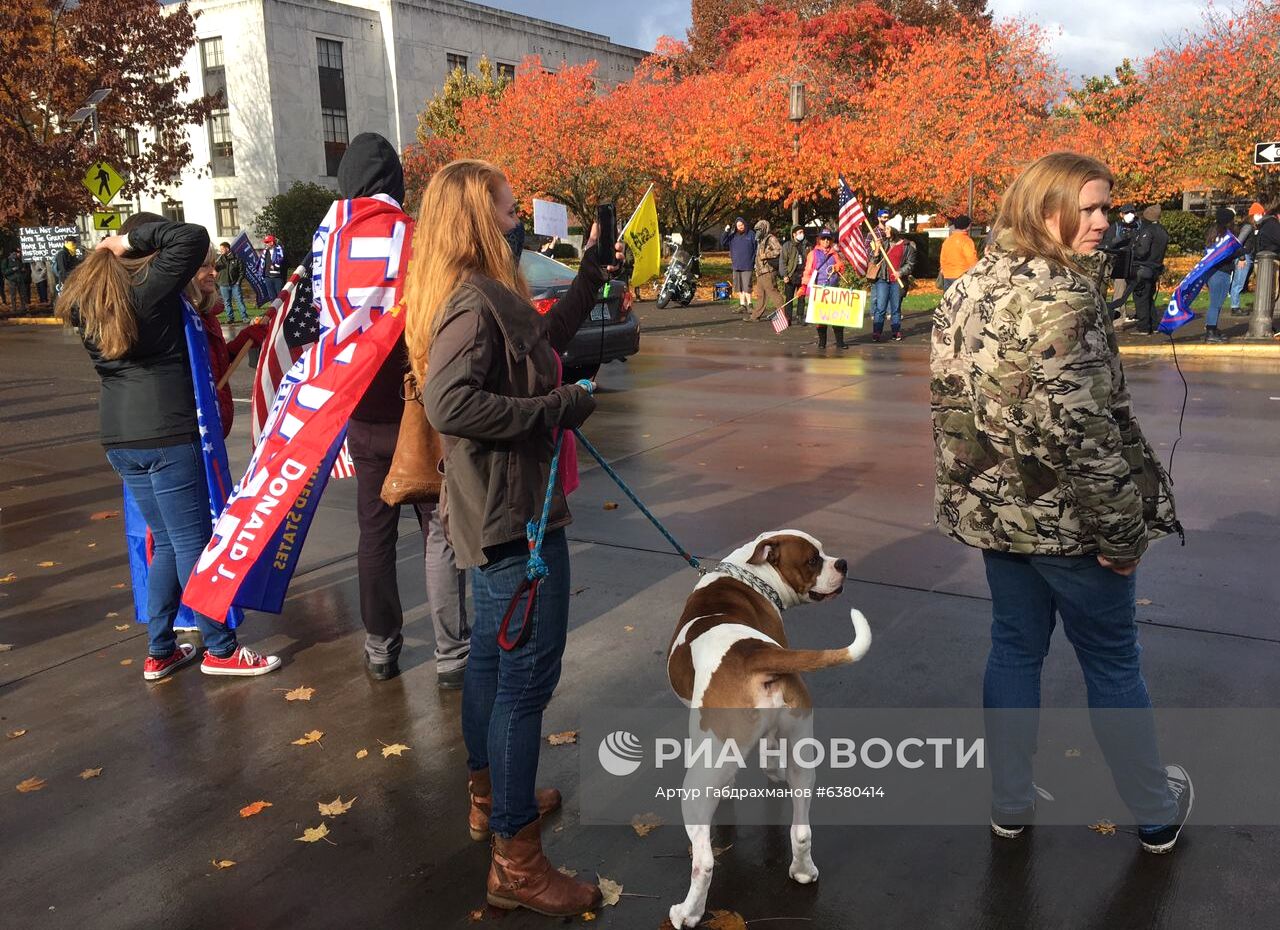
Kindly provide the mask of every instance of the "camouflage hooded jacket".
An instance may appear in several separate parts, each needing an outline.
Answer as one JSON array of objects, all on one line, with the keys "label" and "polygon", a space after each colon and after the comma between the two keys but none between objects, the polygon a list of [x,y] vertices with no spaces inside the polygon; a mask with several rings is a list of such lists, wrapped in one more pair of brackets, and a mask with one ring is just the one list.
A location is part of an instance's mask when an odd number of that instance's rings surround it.
[{"label": "camouflage hooded jacket", "polygon": [[1088,275],[1008,251],[1009,241],[1002,237],[948,292],[935,314],[931,358],[931,403],[936,462],[936,513],[939,526],[950,536],[975,547],[1022,554],[1055,555],[1100,554],[1117,560],[1141,557],[1150,539],[1180,531],[1168,479],[1134,419],[1109,311],[1097,283],[1103,276],[1104,253],[1075,256]]}]

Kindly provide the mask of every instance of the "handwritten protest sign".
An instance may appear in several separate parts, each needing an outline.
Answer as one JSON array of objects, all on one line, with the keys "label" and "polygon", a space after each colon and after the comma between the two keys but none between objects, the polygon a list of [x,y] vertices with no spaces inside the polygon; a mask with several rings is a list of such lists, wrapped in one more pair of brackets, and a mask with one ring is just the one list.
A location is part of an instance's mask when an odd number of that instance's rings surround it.
[{"label": "handwritten protest sign", "polygon": [[867,296],[867,291],[833,287],[815,286],[810,291],[807,318],[808,323],[840,326],[850,328],[862,328]]}]

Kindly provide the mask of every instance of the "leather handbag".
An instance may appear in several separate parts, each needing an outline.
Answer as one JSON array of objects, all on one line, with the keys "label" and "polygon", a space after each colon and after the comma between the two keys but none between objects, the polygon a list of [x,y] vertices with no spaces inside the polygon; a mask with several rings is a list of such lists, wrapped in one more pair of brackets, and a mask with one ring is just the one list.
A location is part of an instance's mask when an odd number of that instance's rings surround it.
[{"label": "leather handbag", "polygon": [[416,381],[412,373],[407,373],[403,385],[404,408],[394,454],[380,493],[382,500],[389,505],[438,503],[443,483],[443,444],[440,436],[427,419]]}]

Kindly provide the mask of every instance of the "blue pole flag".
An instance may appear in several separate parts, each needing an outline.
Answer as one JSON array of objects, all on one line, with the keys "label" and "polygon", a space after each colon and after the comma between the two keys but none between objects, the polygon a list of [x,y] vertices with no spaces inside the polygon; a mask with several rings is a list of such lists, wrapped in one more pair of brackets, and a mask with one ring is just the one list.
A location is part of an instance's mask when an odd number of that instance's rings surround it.
[{"label": "blue pole flag", "polygon": [[[185,336],[193,386],[211,528],[223,509],[232,486],[228,459],[209,357],[208,339],[200,316],[184,296],[183,303]],[[124,511],[126,540],[130,562],[136,617],[139,622],[147,622],[147,580],[149,561],[146,542],[146,523],[126,486],[124,493]],[[175,626],[194,627],[195,623],[190,608],[181,604]],[[243,610],[232,607],[224,621],[228,627],[235,628],[243,621]]]},{"label": "blue pole flag", "polygon": [[1227,235],[1211,247],[1191,271],[1176,287],[1165,314],[1158,327],[1159,332],[1170,334],[1191,321],[1195,316],[1191,309],[1191,305],[1217,266],[1242,249],[1240,241],[1233,235]]},{"label": "blue pole flag", "polygon": [[241,232],[231,244],[230,250],[241,262],[244,273],[254,292],[260,306],[270,303],[277,295],[272,293],[263,273],[261,258],[253,247],[246,233]]}]

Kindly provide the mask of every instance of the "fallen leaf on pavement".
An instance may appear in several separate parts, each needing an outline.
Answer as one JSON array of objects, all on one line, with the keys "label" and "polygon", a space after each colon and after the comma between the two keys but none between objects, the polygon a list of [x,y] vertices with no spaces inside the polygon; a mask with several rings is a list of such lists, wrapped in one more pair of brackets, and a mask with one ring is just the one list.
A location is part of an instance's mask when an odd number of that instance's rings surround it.
[{"label": "fallen leaf on pavement", "polygon": [[1108,820],[1105,819],[1089,826],[1089,829],[1101,835],[1108,836],[1116,834],[1116,825]]},{"label": "fallen leaf on pavement", "polygon": [[358,759],[362,759],[368,756],[368,750],[363,748],[356,752],[355,757]]},{"label": "fallen leaf on pavement", "polygon": [[18,580],[18,576],[14,572],[10,572],[0,578],[0,584],[8,584]]},{"label": "fallen leaf on pavement", "polygon": [[264,800],[260,800],[247,805],[239,810],[239,816],[242,818],[248,818],[256,815],[262,812],[265,808],[272,807],[272,803]]},{"label": "fallen leaf on pavement", "polygon": [[273,689],[277,691],[284,691],[286,701],[309,701],[314,693],[316,689],[309,687],[300,686],[291,690],[281,689]]},{"label": "fallen leaf on pavement", "polygon": [[1077,749],[1067,749],[1065,752],[1065,757],[1070,758],[1076,758],[1081,756],[1081,750]]},{"label": "fallen leaf on pavement", "polygon": [[16,785],[16,790],[22,793],[27,793],[41,790],[47,784],[46,780],[36,777],[30,777]]},{"label": "fallen leaf on pavement", "polygon": [[659,826],[663,825],[664,821],[654,813],[650,812],[636,815],[632,820],[631,825],[636,834],[641,837],[645,837]]},{"label": "fallen leaf on pavement", "polygon": [[128,666],[132,665],[134,660],[130,658],[122,659],[119,664],[122,666]]},{"label": "fallen leaf on pavement", "polygon": [[125,632],[130,629],[129,625],[125,624],[121,625],[115,625],[114,627],[115,631],[120,632]]},{"label": "fallen leaf on pavement", "polygon": [[623,889],[623,885],[605,877],[601,876],[598,880],[598,884],[603,898],[602,902],[603,906],[614,906],[618,903]]},{"label": "fallen leaf on pavement", "polygon": [[96,548],[97,544],[96,542],[91,542],[86,545],[87,548]]},{"label": "fallen leaf on pavement", "polygon": [[37,563],[37,567],[46,568],[54,567],[61,563],[53,561],[49,561],[48,560]]},{"label": "fallen leaf on pavement", "polygon": [[122,582],[112,585],[112,589],[116,589],[118,590],[126,588],[126,584]]},{"label": "fallen leaf on pavement", "polygon": [[333,817],[339,816],[345,813],[349,810],[356,799],[355,797],[343,803],[340,796],[332,802],[326,803],[318,802],[319,813],[324,816]]},{"label": "fallen leaf on pavement", "polygon": [[119,613],[115,611],[111,611],[104,616],[108,619],[112,619],[118,617]]},{"label": "fallen leaf on pavement", "polygon": [[323,731],[313,730],[306,733],[302,737],[291,742],[294,745],[307,745],[314,742],[319,742],[323,735]]},{"label": "fallen leaf on pavement", "polygon": [[16,739],[21,737],[27,733],[28,729],[16,729],[18,730],[9,731],[6,735],[8,739]]},{"label": "fallen leaf on pavement", "polygon": [[591,922],[596,920],[598,915],[593,911],[587,911],[582,913],[581,918],[584,922]]},{"label": "fallen leaf on pavement", "polygon": [[485,918],[485,913],[483,909],[475,909],[469,912],[469,921],[474,923],[483,921]]},{"label": "fallen leaf on pavement", "polygon": [[569,877],[576,877],[578,873],[578,870],[569,868],[565,866],[558,867],[559,872]]},{"label": "fallen leaf on pavement", "polygon": [[392,745],[383,744],[382,754],[385,759],[391,756],[401,757],[403,752],[411,749],[406,745],[397,743]]},{"label": "fallen leaf on pavement", "polygon": [[571,730],[551,734],[547,737],[548,743],[553,746],[572,744],[577,742],[578,730]]},{"label": "fallen leaf on pavement", "polygon": [[1149,598],[1138,598],[1135,603],[1139,606],[1150,606],[1154,602]]},{"label": "fallen leaf on pavement", "polygon": [[79,777],[83,780],[88,780],[94,778],[100,777],[103,771],[102,766],[97,768],[88,768],[79,773]]},{"label": "fallen leaf on pavement", "polygon": [[120,511],[99,511],[90,515],[90,520],[94,520],[94,521],[114,518],[120,516]]},{"label": "fallen leaf on pavement", "polygon": [[712,916],[710,921],[705,920],[698,925],[705,930],[746,930],[746,922],[740,914],[730,911],[719,910],[711,912]]},{"label": "fallen leaf on pavement", "polygon": [[223,859],[214,859],[210,862],[215,868],[221,870],[228,869],[236,865],[235,860]]},{"label": "fallen leaf on pavement", "polygon": [[329,833],[328,826],[322,822],[319,826],[305,829],[302,836],[295,838],[295,841],[310,843],[324,840],[332,845],[337,845],[326,838]]},{"label": "fallen leaf on pavement", "polygon": [[633,632],[635,628],[633,625],[625,625],[623,628],[625,632]]},{"label": "fallen leaf on pavement", "polygon": [[0,643],[0,652],[5,652],[9,651],[13,649],[13,644],[6,644]]},{"label": "fallen leaf on pavement", "polygon": [[612,511],[618,509],[619,505],[615,502],[611,501],[606,501],[603,505],[603,510],[608,511]]}]

